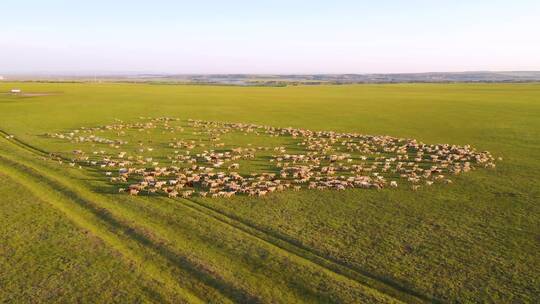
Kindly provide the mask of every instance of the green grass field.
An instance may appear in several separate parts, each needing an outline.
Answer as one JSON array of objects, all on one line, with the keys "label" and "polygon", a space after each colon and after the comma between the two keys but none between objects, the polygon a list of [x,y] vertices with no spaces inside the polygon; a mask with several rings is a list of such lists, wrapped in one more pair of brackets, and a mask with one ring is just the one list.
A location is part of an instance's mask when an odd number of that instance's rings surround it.
[{"label": "green grass field", "polygon": [[[0,94],[16,87],[28,93],[52,93],[39,96],[0,95],[0,195],[0,302],[17,303],[85,302],[256,303],[394,303],[452,302],[533,303],[540,302],[540,153],[540,84],[414,84],[272,87],[246,87],[92,83],[0,83]],[[115,119],[134,122],[142,116],[248,123],[413,138],[429,143],[468,144],[502,158],[494,169],[480,169],[453,177],[453,184],[437,184],[414,191],[407,187],[377,191],[373,189],[284,191],[260,198],[254,197],[170,199],[164,196],[130,196],[118,193],[103,176],[102,170],[68,165],[49,158],[51,152],[67,157],[80,146],[45,135],[114,123]],[[226,139],[232,144],[264,144],[271,140],[232,136]],[[157,135],[141,133],[137,140],[159,142]],[[153,152],[156,159],[167,148],[158,146]],[[288,144],[272,138],[272,145]]]}]

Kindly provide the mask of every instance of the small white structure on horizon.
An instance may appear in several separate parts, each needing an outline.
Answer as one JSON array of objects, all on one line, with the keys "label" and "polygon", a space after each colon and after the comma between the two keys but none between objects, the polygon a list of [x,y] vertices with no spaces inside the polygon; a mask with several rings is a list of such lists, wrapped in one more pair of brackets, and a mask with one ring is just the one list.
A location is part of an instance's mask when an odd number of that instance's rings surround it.
[{"label": "small white structure on horizon", "polygon": [[10,93],[14,94],[18,94],[22,92],[21,89],[12,89],[11,88]]}]

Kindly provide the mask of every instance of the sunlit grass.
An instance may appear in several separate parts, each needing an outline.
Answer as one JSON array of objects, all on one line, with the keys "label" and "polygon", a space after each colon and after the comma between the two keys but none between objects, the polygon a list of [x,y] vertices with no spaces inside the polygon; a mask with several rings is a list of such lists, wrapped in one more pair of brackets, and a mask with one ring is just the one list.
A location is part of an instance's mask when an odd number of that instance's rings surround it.
[{"label": "sunlit grass", "polygon": [[[116,119],[135,121],[141,116],[166,116],[232,122],[249,122],[280,127],[293,127],[414,138],[429,143],[469,144],[503,158],[495,170],[480,170],[454,177],[453,185],[436,185],[416,191],[405,188],[370,191],[365,190],[284,192],[262,198],[239,196],[233,199],[195,199],[191,203],[155,196],[132,198],[113,191],[100,171],[44,160],[1,142],[0,155],[36,168],[51,178],[61,178],[66,188],[77,187],[80,195],[100,208],[147,240],[146,246],[129,235],[104,244],[103,252],[119,250],[117,245],[141,246],[144,256],[109,255],[119,269],[117,279],[111,286],[125,286],[140,300],[146,293],[131,288],[127,265],[134,259],[145,258],[154,270],[134,272],[143,280],[163,271],[165,289],[155,289],[167,299],[188,289],[198,296],[210,295],[218,301],[305,302],[327,301],[346,302],[362,297],[368,302],[384,301],[385,286],[401,288],[397,298],[407,294],[451,302],[536,302],[540,293],[536,268],[540,268],[538,233],[540,222],[539,192],[540,106],[540,86],[536,84],[436,84],[372,85],[267,88],[130,85],[126,84],[47,84],[24,83],[15,85],[26,91],[62,91],[60,95],[23,98],[0,95],[0,128],[24,142],[43,150],[71,155],[74,143],[48,137],[45,133],[64,132],[85,126],[98,126],[112,123]],[[10,264],[10,271],[22,270],[28,262],[38,266],[57,255],[44,251],[38,259],[29,245],[8,241],[9,250],[18,250],[22,263]],[[229,133],[222,138],[229,145],[293,145],[282,138],[255,137]],[[170,141],[172,133],[140,137],[135,134],[126,135],[132,144],[141,139],[146,147]],[[82,280],[69,293],[83,295],[80,286],[99,289],[101,285],[87,281],[82,273],[71,280]],[[101,219],[89,219],[99,237],[117,233],[99,225]],[[147,154],[157,159],[173,149],[160,145]],[[3,188],[1,202],[21,192],[20,188]],[[98,278],[105,261],[103,257],[92,270]],[[16,290],[18,285],[32,284],[27,277],[9,285]],[[270,169],[262,161],[244,169]],[[77,235],[74,243],[86,247],[87,240]],[[354,274],[341,274],[337,266],[352,270]],[[0,83],[0,91],[9,90],[13,84]],[[63,231],[47,230],[61,240]],[[369,283],[360,273],[381,283]],[[80,256],[92,259],[91,254],[83,250]],[[181,137],[198,139],[187,131]],[[177,284],[179,289],[164,293]],[[373,288],[362,289],[363,283]]]}]

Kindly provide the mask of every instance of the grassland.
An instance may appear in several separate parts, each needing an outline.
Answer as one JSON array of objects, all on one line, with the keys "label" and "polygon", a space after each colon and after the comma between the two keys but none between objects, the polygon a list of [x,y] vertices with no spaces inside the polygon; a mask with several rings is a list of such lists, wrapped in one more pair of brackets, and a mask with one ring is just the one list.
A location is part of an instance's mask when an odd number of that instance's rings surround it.
[{"label": "grassland", "polygon": [[[540,293],[540,178],[540,84],[430,84],[293,87],[274,88],[108,84],[74,84],[0,83],[0,93],[17,86],[27,92],[56,94],[30,97],[0,95],[0,129],[6,133],[0,140],[0,197],[2,218],[0,264],[0,301],[64,302],[76,299],[82,302],[274,302],[285,303],[302,302],[367,303],[394,302],[457,302],[536,303]],[[142,116],[164,116],[234,122],[246,122],[277,126],[378,134],[418,139],[428,143],[469,144],[503,158],[493,170],[479,170],[455,177],[453,185],[438,185],[416,191],[404,188],[375,191],[368,190],[283,192],[262,198],[241,196],[230,199],[170,199],[163,197],[131,197],[113,192],[98,170],[71,167],[48,159],[48,152],[67,154],[75,148],[72,143],[48,138],[43,134],[111,123],[115,118],[130,121]],[[239,143],[246,139],[230,138]]]}]

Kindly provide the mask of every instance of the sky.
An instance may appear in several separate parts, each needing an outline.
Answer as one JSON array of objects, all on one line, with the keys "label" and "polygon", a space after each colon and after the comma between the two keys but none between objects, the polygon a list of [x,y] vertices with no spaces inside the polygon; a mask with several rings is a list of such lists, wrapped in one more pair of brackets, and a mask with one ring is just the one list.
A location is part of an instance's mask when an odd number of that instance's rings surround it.
[{"label": "sky", "polygon": [[194,73],[253,73],[276,74],[353,73],[394,73],[444,71],[513,70],[540,70],[540,0],[407,0],[353,1],[343,0],[323,1],[315,0],[229,1],[103,0],[81,1],[67,0],[0,0],[0,73],[96,73],[120,72],[189,74]]}]

